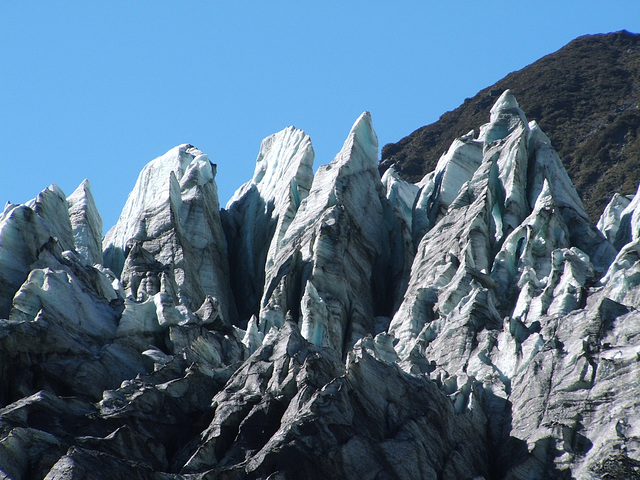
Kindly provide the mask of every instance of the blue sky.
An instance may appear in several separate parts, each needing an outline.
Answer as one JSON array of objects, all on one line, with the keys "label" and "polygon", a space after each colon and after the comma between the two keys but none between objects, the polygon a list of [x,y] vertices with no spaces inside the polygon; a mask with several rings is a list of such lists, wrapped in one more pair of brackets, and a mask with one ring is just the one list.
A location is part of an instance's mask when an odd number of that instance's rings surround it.
[{"label": "blue sky", "polygon": [[365,110],[369,110],[382,147],[439,118],[484,87],[558,49],[579,35],[622,30],[640,32],[640,3],[636,1],[491,2],[435,1],[331,1],[309,6],[304,2],[195,2],[191,1],[27,2],[0,0],[0,202],[23,203],[54,182],[68,195],[88,177],[107,231],[116,221],[140,170],[148,162],[178,144],[191,142],[218,164],[217,182],[222,206],[240,185],[251,178],[261,139],[292,124],[310,134],[316,153],[316,167],[329,162],[339,150],[354,120]]}]

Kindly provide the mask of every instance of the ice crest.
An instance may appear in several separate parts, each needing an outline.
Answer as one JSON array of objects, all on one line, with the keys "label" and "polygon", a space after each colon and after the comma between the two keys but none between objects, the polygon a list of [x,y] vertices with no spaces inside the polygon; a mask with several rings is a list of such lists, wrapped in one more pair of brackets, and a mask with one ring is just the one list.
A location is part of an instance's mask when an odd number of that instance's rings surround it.
[{"label": "ice crest", "polygon": [[69,197],[53,185],[25,205],[7,205],[0,217],[0,468],[10,478],[74,478],[109,470],[115,478],[398,478],[595,478],[632,474],[638,463],[640,350],[640,198],[614,197],[597,227],[589,219],[556,151],[535,121],[529,123],[512,93],[506,90],[492,107],[489,123],[456,139],[427,176],[413,186],[391,167],[380,178],[377,138],[367,111],[357,119],[336,157],[313,174],[313,149],[306,133],[291,126],[266,138],[260,146],[253,177],[239,189],[223,211],[218,204],[215,167],[204,153],[185,143],[145,165],[116,225],[110,230],[100,251],[101,222],[87,180]]}]

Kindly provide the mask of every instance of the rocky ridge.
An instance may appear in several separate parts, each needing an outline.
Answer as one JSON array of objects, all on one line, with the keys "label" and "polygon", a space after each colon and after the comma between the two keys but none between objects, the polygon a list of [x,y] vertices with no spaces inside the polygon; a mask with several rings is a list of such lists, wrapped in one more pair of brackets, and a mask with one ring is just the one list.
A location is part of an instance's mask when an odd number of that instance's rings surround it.
[{"label": "rocky ridge", "polygon": [[378,174],[377,139],[368,112],[358,118],[336,158],[312,175],[313,151],[309,137],[292,126],[264,140],[253,176],[220,212],[215,181],[216,169],[207,156],[190,145],[178,146],[144,167],[119,220],[101,242],[101,221],[86,181],[68,198],[53,185],[25,205],[6,204],[0,225],[0,477],[15,479],[134,478],[147,479],[332,478],[534,479],[541,478],[640,478],[639,384],[640,326],[640,197],[614,196],[597,225],[592,224],[555,150],[536,122],[529,122],[512,93],[506,90],[491,108],[489,123],[455,140],[432,171],[413,186],[391,169]]}]

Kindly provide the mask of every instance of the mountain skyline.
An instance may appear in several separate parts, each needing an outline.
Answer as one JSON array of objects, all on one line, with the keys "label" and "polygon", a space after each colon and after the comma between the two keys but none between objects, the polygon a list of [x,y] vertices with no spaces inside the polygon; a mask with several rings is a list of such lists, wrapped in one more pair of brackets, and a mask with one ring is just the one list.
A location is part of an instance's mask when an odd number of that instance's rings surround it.
[{"label": "mountain skyline", "polygon": [[11,478],[144,480],[282,478],[535,480],[576,478],[625,480],[636,477],[640,466],[638,440],[640,316],[637,309],[640,297],[640,192],[632,199],[615,195],[597,226],[590,221],[555,149],[534,119],[528,119],[509,89],[498,96],[478,134],[457,138],[418,188],[388,169],[381,178],[378,168],[378,140],[368,111],[358,116],[335,159],[311,175],[312,149],[303,131],[287,128],[263,142],[253,178],[234,197],[228,210],[219,210],[214,166],[203,152],[185,143],[145,165],[117,224],[102,240],[95,203],[85,183],[68,200],[58,187],[47,188],[26,205],[8,205],[0,216],[0,472]]},{"label": "mountain skyline", "polygon": [[[6,69],[0,80],[0,142],[4,165],[12,168],[0,178],[0,201],[26,202],[49,184],[57,183],[68,196],[87,177],[107,229],[115,224],[140,167],[179,144],[192,143],[217,163],[221,206],[251,177],[262,139],[292,124],[311,136],[316,158],[314,169],[331,161],[342,145],[343,133],[363,111],[370,110],[381,145],[395,142],[422,125],[428,124],[498,79],[558,49],[579,35],[620,30],[640,31],[640,8],[632,1],[607,5],[542,2],[533,12],[527,5],[462,13],[473,4],[462,1],[456,8],[435,3],[406,6],[402,9],[384,5],[371,8],[364,1],[326,7],[251,4],[218,8],[193,4],[148,8],[144,2],[118,10],[71,2],[62,6],[1,4],[0,56]],[[544,36],[538,26],[545,25]]]}]

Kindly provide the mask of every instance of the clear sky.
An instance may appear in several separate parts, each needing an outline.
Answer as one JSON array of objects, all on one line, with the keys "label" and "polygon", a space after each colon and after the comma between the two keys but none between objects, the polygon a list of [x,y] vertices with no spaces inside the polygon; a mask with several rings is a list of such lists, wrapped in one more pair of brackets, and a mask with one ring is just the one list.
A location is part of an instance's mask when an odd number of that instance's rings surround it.
[{"label": "clear sky", "polygon": [[439,118],[488,85],[558,49],[579,35],[622,30],[640,32],[640,1],[541,1],[535,2],[435,1],[335,1],[321,2],[261,1],[229,2],[199,1],[0,1],[0,202],[23,203],[54,182],[68,195],[88,177],[107,231],[116,221],[142,166],[176,145],[191,142],[218,164],[217,182],[222,206],[239,186],[251,178],[261,139],[292,124],[310,134],[316,154],[315,168],[332,160],[359,114],[369,109],[382,147]]}]

